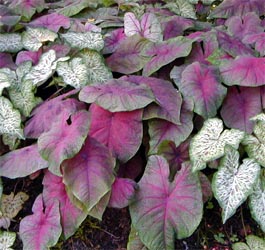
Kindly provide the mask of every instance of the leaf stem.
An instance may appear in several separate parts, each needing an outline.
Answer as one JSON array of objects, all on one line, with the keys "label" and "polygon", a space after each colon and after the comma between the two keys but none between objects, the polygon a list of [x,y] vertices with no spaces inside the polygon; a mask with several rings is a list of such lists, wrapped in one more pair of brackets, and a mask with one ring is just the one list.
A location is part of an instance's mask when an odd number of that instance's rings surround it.
[{"label": "leaf stem", "polygon": [[243,210],[241,205],[240,212],[241,216],[241,220],[244,232],[245,238],[247,235],[247,233],[244,221]]}]

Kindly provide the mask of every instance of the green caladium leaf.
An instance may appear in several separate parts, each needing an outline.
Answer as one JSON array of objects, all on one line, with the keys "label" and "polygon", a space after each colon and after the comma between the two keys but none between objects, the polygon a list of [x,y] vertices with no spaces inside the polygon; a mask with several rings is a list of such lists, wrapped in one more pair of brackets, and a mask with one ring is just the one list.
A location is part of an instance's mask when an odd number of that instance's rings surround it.
[{"label": "green caladium leaf", "polygon": [[11,70],[8,68],[1,68],[0,71],[0,95],[2,95],[2,92],[4,88],[7,88],[16,83],[17,78],[15,72]]},{"label": "green caladium leaf", "polygon": [[260,114],[250,119],[257,122],[256,123],[253,130],[254,135],[246,135],[246,136],[242,142],[243,145],[245,145],[245,150],[247,153],[249,157],[255,159],[261,166],[265,167],[265,114]]},{"label": "green caladium leaf", "polygon": [[265,197],[265,177],[263,176],[261,176],[254,187],[254,192],[250,195],[249,200],[249,205],[252,218],[258,223],[263,231],[264,233],[265,231],[265,215],[264,211]]},{"label": "green caladium leaf", "polygon": [[4,144],[8,146],[10,150],[15,150],[18,146],[20,142],[18,138],[17,137],[17,136],[7,134],[3,134],[2,136],[2,140]]},{"label": "green caladium leaf", "polygon": [[236,149],[237,149],[240,143],[244,137],[245,132],[235,129],[227,130],[227,129],[223,131],[223,121],[217,118],[213,118],[205,121],[203,126],[197,135],[194,136],[191,142],[189,152],[193,170],[194,171],[200,170],[205,168],[207,162],[217,159],[223,156],[225,152],[225,146],[229,145]]},{"label": "green caladium leaf", "polygon": [[26,50],[36,51],[40,48],[41,48],[43,42],[52,41],[54,41],[58,36],[56,33],[48,29],[44,28],[34,28],[28,27],[26,31],[23,33],[22,37],[22,41],[24,48],[28,49]]},{"label": "green caladium leaf", "polygon": [[11,102],[6,98],[1,96],[0,99],[0,134],[4,134],[15,135],[22,139],[24,138],[23,136],[23,132],[20,126],[21,122],[21,117],[19,111],[15,109],[14,108]]},{"label": "green caladium leaf", "polygon": [[261,238],[254,235],[248,235],[246,238],[246,243],[241,242],[233,244],[232,247],[233,250],[258,250],[265,249],[265,240]]},{"label": "green caladium leaf", "polygon": [[[214,1],[217,1],[215,0],[201,0],[202,3],[208,5],[212,4]],[[198,4],[199,0],[188,0],[189,3],[194,4]]]},{"label": "green caladium leaf", "polygon": [[148,248],[144,245],[140,239],[139,234],[136,230],[132,224],[131,227],[131,228],[128,241],[127,246],[127,250],[148,250]]},{"label": "green caladium leaf", "polygon": [[16,233],[12,232],[2,231],[0,231],[0,249],[7,250],[12,250],[11,246],[14,244],[16,237]]},{"label": "green caladium leaf", "polygon": [[21,36],[22,35],[13,33],[9,34],[8,33],[4,34],[0,34],[0,52],[14,52],[14,53],[19,51],[23,49],[23,45]]},{"label": "green caladium leaf", "polygon": [[196,19],[197,19],[194,7],[193,6],[189,1],[185,0],[178,0],[176,1],[167,3],[167,4],[162,7],[167,8],[178,15],[189,18]]},{"label": "green caladium leaf", "polygon": [[74,32],[70,31],[64,34],[61,34],[61,37],[72,47],[80,49],[80,50],[86,48],[93,50],[99,51],[103,49],[104,45],[104,41],[102,36],[100,33],[86,32],[80,33],[82,32]]},{"label": "green caladium leaf", "polygon": [[242,164],[239,167],[239,154],[236,150],[229,146],[227,146],[225,152],[226,150],[226,155],[222,159],[217,173],[215,173],[213,178],[212,185],[213,192],[215,197],[218,201],[223,210],[222,213],[222,219],[224,224],[235,212],[237,208],[242,204],[253,191],[253,187],[257,180],[259,176],[260,172],[260,166],[252,159],[244,159]]}]

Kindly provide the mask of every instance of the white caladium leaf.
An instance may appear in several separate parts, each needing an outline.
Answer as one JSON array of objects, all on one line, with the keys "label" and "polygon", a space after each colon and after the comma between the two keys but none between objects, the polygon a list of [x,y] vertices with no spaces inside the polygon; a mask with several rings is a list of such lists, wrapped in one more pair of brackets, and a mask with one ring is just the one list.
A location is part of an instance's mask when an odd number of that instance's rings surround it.
[{"label": "white caladium leaf", "polygon": [[0,249],[5,250],[12,250],[12,248],[11,248],[15,241],[16,237],[16,233],[12,232],[3,231],[1,232],[0,233]]},{"label": "white caladium leaf", "polygon": [[80,88],[84,86],[88,83],[88,73],[87,68],[82,59],[83,58],[76,57],[67,62],[59,62],[56,70],[59,76],[63,78],[65,84],[69,85],[75,88]]},{"label": "white caladium leaf", "polygon": [[239,154],[236,150],[229,146],[226,149],[226,155],[222,159],[217,173],[215,173],[213,178],[212,185],[213,192],[215,197],[218,201],[223,210],[222,213],[223,224],[235,213],[237,208],[242,204],[253,191],[253,187],[257,180],[259,176],[260,172],[260,166],[252,159],[244,159],[242,164],[239,167]]},{"label": "white caladium leaf", "polygon": [[223,156],[225,152],[225,146],[229,145],[236,149],[237,149],[245,134],[244,132],[236,129],[226,130],[223,131],[223,121],[217,118],[213,118],[205,121],[204,125],[197,135],[194,136],[191,142],[189,152],[193,170],[194,171],[200,170],[205,168],[207,162],[217,159]]},{"label": "white caladium leaf", "polygon": [[185,0],[179,0],[172,2],[168,3],[162,7],[167,8],[178,15],[189,18],[196,19],[197,19],[195,12],[195,10],[193,6],[189,1]]},{"label": "white caladium leaf", "polygon": [[257,182],[254,187],[254,192],[250,195],[249,200],[249,205],[252,218],[258,223],[263,231],[264,233],[265,231],[265,215],[264,211],[265,197],[265,179],[262,175],[259,180]]},{"label": "white caladium leaf", "polygon": [[87,48],[93,50],[99,51],[103,49],[104,45],[104,41],[102,35],[99,33],[87,32],[83,33],[79,32],[68,32],[64,34],[61,34],[61,36],[66,42],[70,44],[71,47],[77,48],[81,50],[82,49]]},{"label": "white caladium leaf", "polygon": [[239,242],[232,245],[232,249],[235,250],[258,250],[265,249],[265,240],[261,238],[254,235],[248,235],[246,238],[246,242],[248,243]]},{"label": "white caladium leaf", "polygon": [[22,139],[24,138],[23,136],[23,132],[20,126],[21,122],[21,116],[18,110],[14,109],[12,103],[6,98],[1,96],[0,99],[0,134],[4,134],[15,135]]},{"label": "white caladium leaf", "polygon": [[16,83],[16,76],[15,72],[11,70],[8,68],[1,68],[0,71],[0,95],[2,95],[2,92],[4,88],[7,88]]},{"label": "white caladium leaf", "polygon": [[0,52],[17,52],[23,49],[23,45],[21,35],[19,34],[12,33],[10,34],[0,34]]},{"label": "white caladium leaf", "polygon": [[34,28],[28,27],[26,31],[23,33],[22,37],[22,41],[24,48],[28,49],[26,50],[36,51],[41,47],[43,42],[50,41],[54,41],[58,36],[56,33],[48,29],[44,28]]}]

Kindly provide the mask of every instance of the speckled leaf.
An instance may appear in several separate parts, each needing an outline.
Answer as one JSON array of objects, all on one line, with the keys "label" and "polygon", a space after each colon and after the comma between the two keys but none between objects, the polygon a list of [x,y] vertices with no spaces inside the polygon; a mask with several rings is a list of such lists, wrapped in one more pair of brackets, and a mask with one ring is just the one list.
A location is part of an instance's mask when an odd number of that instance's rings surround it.
[{"label": "speckled leaf", "polygon": [[258,250],[265,249],[265,240],[262,238],[258,237],[254,235],[249,235],[247,236],[246,237],[246,243],[241,242],[233,244],[232,247],[233,250]]},{"label": "speckled leaf", "polygon": [[228,89],[228,93],[222,105],[221,115],[226,126],[230,128],[234,128],[245,131],[250,134],[253,130],[254,122],[250,120],[250,118],[262,112],[262,105],[260,96],[261,96],[260,88],[241,87],[237,87],[233,86]]},{"label": "speckled leaf", "polygon": [[21,116],[18,110],[14,109],[12,104],[7,98],[0,96],[0,134],[4,134],[15,135],[22,139],[24,138],[23,136],[23,132],[20,126],[21,124]]},{"label": "speckled leaf", "polygon": [[140,239],[149,249],[156,250],[171,250],[175,249],[174,244],[175,238],[180,239],[190,236],[195,230],[199,224],[202,216],[202,195],[197,174],[191,173],[191,168],[189,164],[182,164],[181,170],[178,172],[172,182],[169,181],[169,167],[166,159],[161,156],[154,155],[149,158],[144,174],[139,183],[139,188],[136,193],[135,202],[130,205],[130,212],[133,225],[139,233]]},{"label": "speckled leaf", "polygon": [[214,195],[222,209],[222,219],[224,223],[235,213],[237,209],[247,198],[253,191],[253,187],[259,176],[260,172],[260,166],[252,159],[244,159],[242,164],[239,167],[239,154],[236,150],[231,147],[227,147],[224,158],[221,160],[218,172],[214,174],[212,185]]},{"label": "speckled leaf", "polygon": [[23,47],[22,38],[20,34],[12,33],[7,33],[5,34],[0,34],[0,52],[17,52],[23,49]]},{"label": "speckled leaf", "polygon": [[15,72],[11,70],[8,68],[0,68],[0,97],[2,94],[2,92],[4,88],[7,88],[11,86],[16,84],[17,78]]},{"label": "speckled leaf", "polygon": [[[71,158],[79,152],[87,136],[90,124],[89,115],[87,111],[80,111],[68,117],[67,115],[61,116],[57,122],[53,123],[52,129],[45,133],[41,134],[38,140],[38,145],[39,151],[43,158],[49,162],[49,170],[56,175],[61,176],[60,165],[65,159]],[[70,124],[66,121],[69,119],[71,120]]]},{"label": "speckled leaf", "polygon": [[49,41],[54,41],[58,36],[56,33],[45,28],[34,28],[28,27],[26,31],[23,33],[22,37],[22,41],[24,48],[28,49],[26,50],[37,51],[42,45],[42,43]]},{"label": "speckled leaf", "polygon": [[178,37],[170,39],[161,43],[151,44],[153,45],[148,46],[143,50],[142,55],[147,57],[151,57],[152,59],[145,64],[143,71],[143,75],[145,76],[149,76],[153,73],[155,72],[163,66],[167,65],[168,64],[178,58],[187,56],[190,52],[192,48],[192,40],[186,38],[181,36],[178,36]]},{"label": "speckled leaf", "polygon": [[107,147],[108,147],[112,154],[116,157],[122,162],[126,162],[135,155],[139,148],[141,144],[143,135],[142,114],[142,110],[136,110],[129,112],[120,112],[112,113],[108,111],[103,109],[95,104],[90,105],[91,124],[89,134],[92,137],[96,139]]},{"label": "speckled leaf", "polygon": [[[108,194],[115,179],[113,171],[115,166],[115,159],[111,157],[109,150],[103,145],[94,139],[89,137],[88,137],[83,147],[77,155],[71,159],[64,161],[62,165],[63,171],[63,181],[67,187],[71,192],[78,200],[84,204],[88,212],[94,209],[100,209],[96,207],[104,197]],[[100,205],[102,214],[107,206],[109,198],[109,196]]]},{"label": "speckled leaf", "polygon": [[226,94],[226,88],[222,85],[217,72],[215,69],[208,66],[205,66],[197,62],[194,62],[186,67],[182,73],[182,78],[180,82],[178,81],[175,82],[184,97],[192,100],[194,104],[194,112],[200,115],[205,119],[213,117],[217,114],[217,110],[221,105],[224,98]]},{"label": "speckled leaf", "polygon": [[185,0],[176,0],[178,1],[168,3],[162,7],[164,7],[167,8],[178,15],[189,18],[196,19],[197,19],[196,16],[195,10],[193,6],[189,1]]},{"label": "speckled leaf", "polygon": [[95,103],[103,108],[112,112],[130,111],[143,108],[155,100],[155,98],[151,90],[148,86],[143,85],[139,85],[131,82],[118,79],[113,79],[102,85],[87,86],[80,91],[79,95],[79,99],[84,102],[91,103]]},{"label": "speckled leaf", "polygon": [[235,130],[237,129],[225,130],[223,132],[223,121],[217,118],[212,118],[205,121],[203,126],[201,130],[193,137],[190,146],[190,157],[192,164],[193,171],[201,170],[205,168],[207,162],[217,159],[221,157],[225,154],[225,146],[229,145],[236,149],[237,149],[245,134],[243,131]]},{"label": "speckled leaf", "polygon": [[33,205],[32,210],[33,214],[25,217],[21,220],[19,230],[19,235],[22,240],[23,244],[23,250],[30,249],[46,250],[55,245],[58,241],[61,234],[62,230],[60,223],[59,201],[55,200],[46,205],[44,209],[43,198],[40,194],[36,199]]},{"label": "speckled leaf", "polygon": [[88,32],[81,33],[77,32],[72,32],[70,31],[64,34],[61,34],[61,37],[72,47],[80,49],[80,50],[85,48],[98,51],[102,50],[104,46],[104,41],[102,36],[100,33]]},{"label": "speckled leaf", "polygon": [[10,152],[0,157],[0,168],[1,176],[7,177],[13,179],[27,176],[41,169],[47,168],[48,166],[48,162],[43,159],[40,155],[36,144],[33,144],[33,145],[21,148]]},{"label": "speckled leaf", "polygon": [[7,250],[13,250],[13,248],[11,248],[14,243],[16,238],[16,234],[15,232],[1,231],[0,234],[0,249]]}]

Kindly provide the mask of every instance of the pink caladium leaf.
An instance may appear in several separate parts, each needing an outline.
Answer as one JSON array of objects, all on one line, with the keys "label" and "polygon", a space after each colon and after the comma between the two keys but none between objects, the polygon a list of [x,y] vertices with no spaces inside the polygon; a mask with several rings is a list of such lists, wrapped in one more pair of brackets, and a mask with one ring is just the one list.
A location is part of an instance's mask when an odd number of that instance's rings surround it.
[{"label": "pink caladium leaf", "polygon": [[113,156],[118,158],[122,162],[126,162],[135,155],[139,148],[141,144],[143,135],[142,114],[142,110],[137,110],[129,112],[120,112],[112,113],[100,107],[95,104],[92,104],[89,110],[91,118],[91,123],[90,128],[89,135],[97,140],[106,146],[112,152]]},{"label": "pink caladium leaf", "polygon": [[16,69],[16,66],[13,61],[11,54],[7,53],[4,53],[0,52],[0,68],[5,68]]},{"label": "pink caladium leaf", "polygon": [[44,102],[36,108],[33,111],[31,115],[33,116],[26,124],[24,129],[24,133],[27,138],[37,138],[43,133],[49,131],[52,127],[53,122],[57,121],[61,115],[65,114],[69,116],[77,111],[85,108],[84,104],[72,98],[67,99],[67,95],[75,92],[69,92],[69,93],[62,95]]},{"label": "pink caladium leaf", "polygon": [[[79,201],[83,203],[87,210],[89,212],[95,208],[102,211],[101,216],[108,204],[109,198],[105,199],[104,198],[110,191],[113,183],[115,179],[113,171],[115,166],[115,159],[111,155],[108,149],[103,145],[93,138],[88,137],[83,147],[77,155],[71,159],[64,161],[62,165],[63,171],[63,181],[67,187],[67,188]],[[96,206],[100,203],[100,208]]]},{"label": "pink caladium leaf", "polygon": [[62,26],[64,29],[68,29],[70,26],[70,19],[67,17],[63,15],[56,13],[52,13],[50,14],[44,15],[40,17],[35,19],[29,23],[29,26],[32,27],[44,27],[51,30],[57,33]]},{"label": "pink caladium leaf", "polygon": [[184,163],[171,182],[169,180],[169,167],[165,157],[154,155],[149,158],[144,175],[139,183],[139,188],[136,193],[135,202],[130,205],[130,212],[133,225],[138,232],[141,240],[148,249],[156,250],[165,249],[167,250],[174,249],[175,238],[180,239],[190,236],[195,230],[201,221],[203,207],[202,202],[202,195],[198,175],[191,172],[190,164]]},{"label": "pink caladium leaf", "polygon": [[59,204],[61,219],[62,229],[64,236],[66,239],[73,235],[83,221],[87,216],[86,212],[83,211],[75,206],[70,200],[67,194],[65,185],[64,184],[62,178],[55,175],[48,171],[46,171],[42,184],[43,184],[43,196],[44,204],[48,204],[55,199],[59,200]]},{"label": "pink caladium leaf", "polygon": [[144,84],[151,88],[156,100],[156,104],[152,104],[145,108],[144,113],[144,119],[148,119],[157,118],[164,119],[176,124],[180,124],[180,113],[182,101],[182,98],[180,94],[173,86],[171,82],[164,80],[156,78],[150,77],[146,77],[130,75],[131,76],[126,76],[121,78],[125,80],[141,85]]},{"label": "pink caladium leaf", "polygon": [[220,66],[221,75],[225,84],[230,86],[233,85],[237,85],[249,87],[261,86],[265,84],[265,76],[264,72],[265,68],[265,58],[259,58],[248,56],[238,56],[233,60],[229,60],[223,61]]},{"label": "pink caladium leaf", "polygon": [[17,15],[14,15],[11,10],[11,9],[1,4],[0,7],[0,28],[3,25],[12,26],[16,24],[20,19],[21,17]]},{"label": "pink caladium leaf", "polygon": [[245,36],[243,39],[243,42],[247,44],[255,44],[255,50],[259,52],[260,54],[260,56],[265,56],[265,34],[264,32],[262,33],[254,34]]},{"label": "pink caladium leaf", "polygon": [[109,202],[109,207],[118,208],[123,208],[128,206],[131,199],[133,198],[137,185],[133,180],[125,178],[119,178],[117,176],[112,186],[111,194]]},{"label": "pink caladium leaf", "polygon": [[26,61],[31,61],[33,65],[36,65],[38,63],[40,58],[42,54],[42,50],[41,48],[37,51],[20,51],[17,55],[16,59],[16,63],[17,65],[21,64]]},{"label": "pink caladium leaf", "polygon": [[215,8],[209,16],[209,18],[227,18],[233,16],[242,16],[249,12],[253,12],[257,13],[258,16],[262,16],[264,14],[265,10],[265,6],[263,1],[261,0],[224,0],[220,5]]},{"label": "pink caladium leaf", "polygon": [[149,76],[155,72],[163,66],[164,66],[168,64],[178,58],[187,56],[191,51],[192,47],[192,43],[193,41],[184,37],[180,36],[178,36],[178,37],[170,39],[166,41],[160,43],[152,44],[148,46],[147,45],[141,54],[147,57],[151,57],[152,59],[146,63],[143,69],[143,75],[145,76]]},{"label": "pink caladium leaf", "polygon": [[192,100],[194,104],[194,112],[202,116],[206,119],[215,116],[217,112],[217,110],[221,105],[224,98],[226,94],[226,88],[222,85],[217,72],[215,69],[209,66],[202,65],[197,62],[194,62],[186,67],[182,73],[182,78],[180,82],[175,82],[183,96]]},{"label": "pink caladium leaf", "polygon": [[45,1],[43,0],[13,0],[9,6],[14,12],[20,15],[26,17],[29,21],[33,15],[37,12],[41,12],[45,7]]},{"label": "pink caladium leaf", "polygon": [[106,61],[107,66],[113,71],[125,74],[130,74],[138,71],[142,69],[149,59],[149,58],[142,55],[141,54],[142,51],[146,45],[150,43],[149,41],[136,34],[136,35],[123,39],[112,55],[107,58]]},{"label": "pink caladium leaf", "polygon": [[130,111],[143,108],[155,100],[155,98],[150,88],[144,84],[140,85],[127,81],[120,79],[114,79],[110,80],[103,85],[86,86],[80,91],[79,95],[79,99],[84,102],[91,103],[95,103],[103,108],[113,112]]},{"label": "pink caladium leaf", "polygon": [[77,154],[80,150],[88,134],[90,122],[89,115],[88,111],[82,110],[74,114],[69,117],[68,115],[59,117],[58,121],[54,122],[52,128],[47,132],[41,134],[38,140],[38,145],[39,151],[43,158],[49,162],[49,170],[56,175],[61,176],[60,165],[63,161],[63,160],[71,158]]},{"label": "pink caladium leaf", "polygon": [[241,40],[247,35],[252,34],[263,33],[264,28],[261,25],[261,20],[257,14],[253,12],[250,12],[245,15],[241,17],[239,16],[233,16],[228,19],[225,23],[227,27],[229,33],[235,37],[239,38]]},{"label": "pink caladium leaf", "polygon": [[60,222],[59,204],[58,200],[54,200],[48,204],[47,203],[44,209],[43,198],[40,194],[36,199],[32,207],[33,215],[30,215],[23,218],[20,223],[19,232],[20,237],[23,243],[23,249],[27,249],[44,250],[48,249],[56,244],[61,234],[62,230]]},{"label": "pink caladium leaf", "polygon": [[226,126],[230,128],[235,128],[240,130],[245,131],[250,134],[252,133],[254,124],[254,122],[249,119],[262,112],[261,93],[260,88],[242,87],[238,88],[235,86],[229,88],[228,93],[223,103],[221,111],[221,115]]},{"label": "pink caladium leaf", "polygon": [[124,28],[119,28],[114,30],[109,33],[106,34],[104,41],[105,45],[103,51],[104,55],[105,54],[113,53],[117,48],[120,44],[126,37],[124,33]]},{"label": "pink caladium leaf", "polygon": [[41,169],[47,168],[48,166],[48,162],[43,159],[39,153],[38,150],[37,144],[33,144],[33,145],[12,151],[4,155],[0,156],[0,170],[1,176],[7,177],[10,178],[18,178],[27,176]]},{"label": "pink caladium leaf", "polygon": [[204,203],[208,201],[208,200],[212,198],[213,194],[212,190],[211,183],[206,175],[201,172],[199,172],[199,177],[201,185],[202,193],[203,197],[203,201]]},{"label": "pink caladium leaf", "polygon": [[140,22],[132,12],[126,12],[124,16],[124,33],[129,37],[138,34],[145,38],[146,38],[153,42],[158,42],[163,40],[161,25],[155,14],[151,13],[145,13],[142,17]]},{"label": "pink caladium leaf", "polygon": [[48,52],[50,50],[54,50],[56,54],[56,58],[58,58],[58,59],[62,57],[65,57],[70,52],[71,48],[69,46],[61,44],[53,44],[50,46],[44,46],[44,52]]}]

